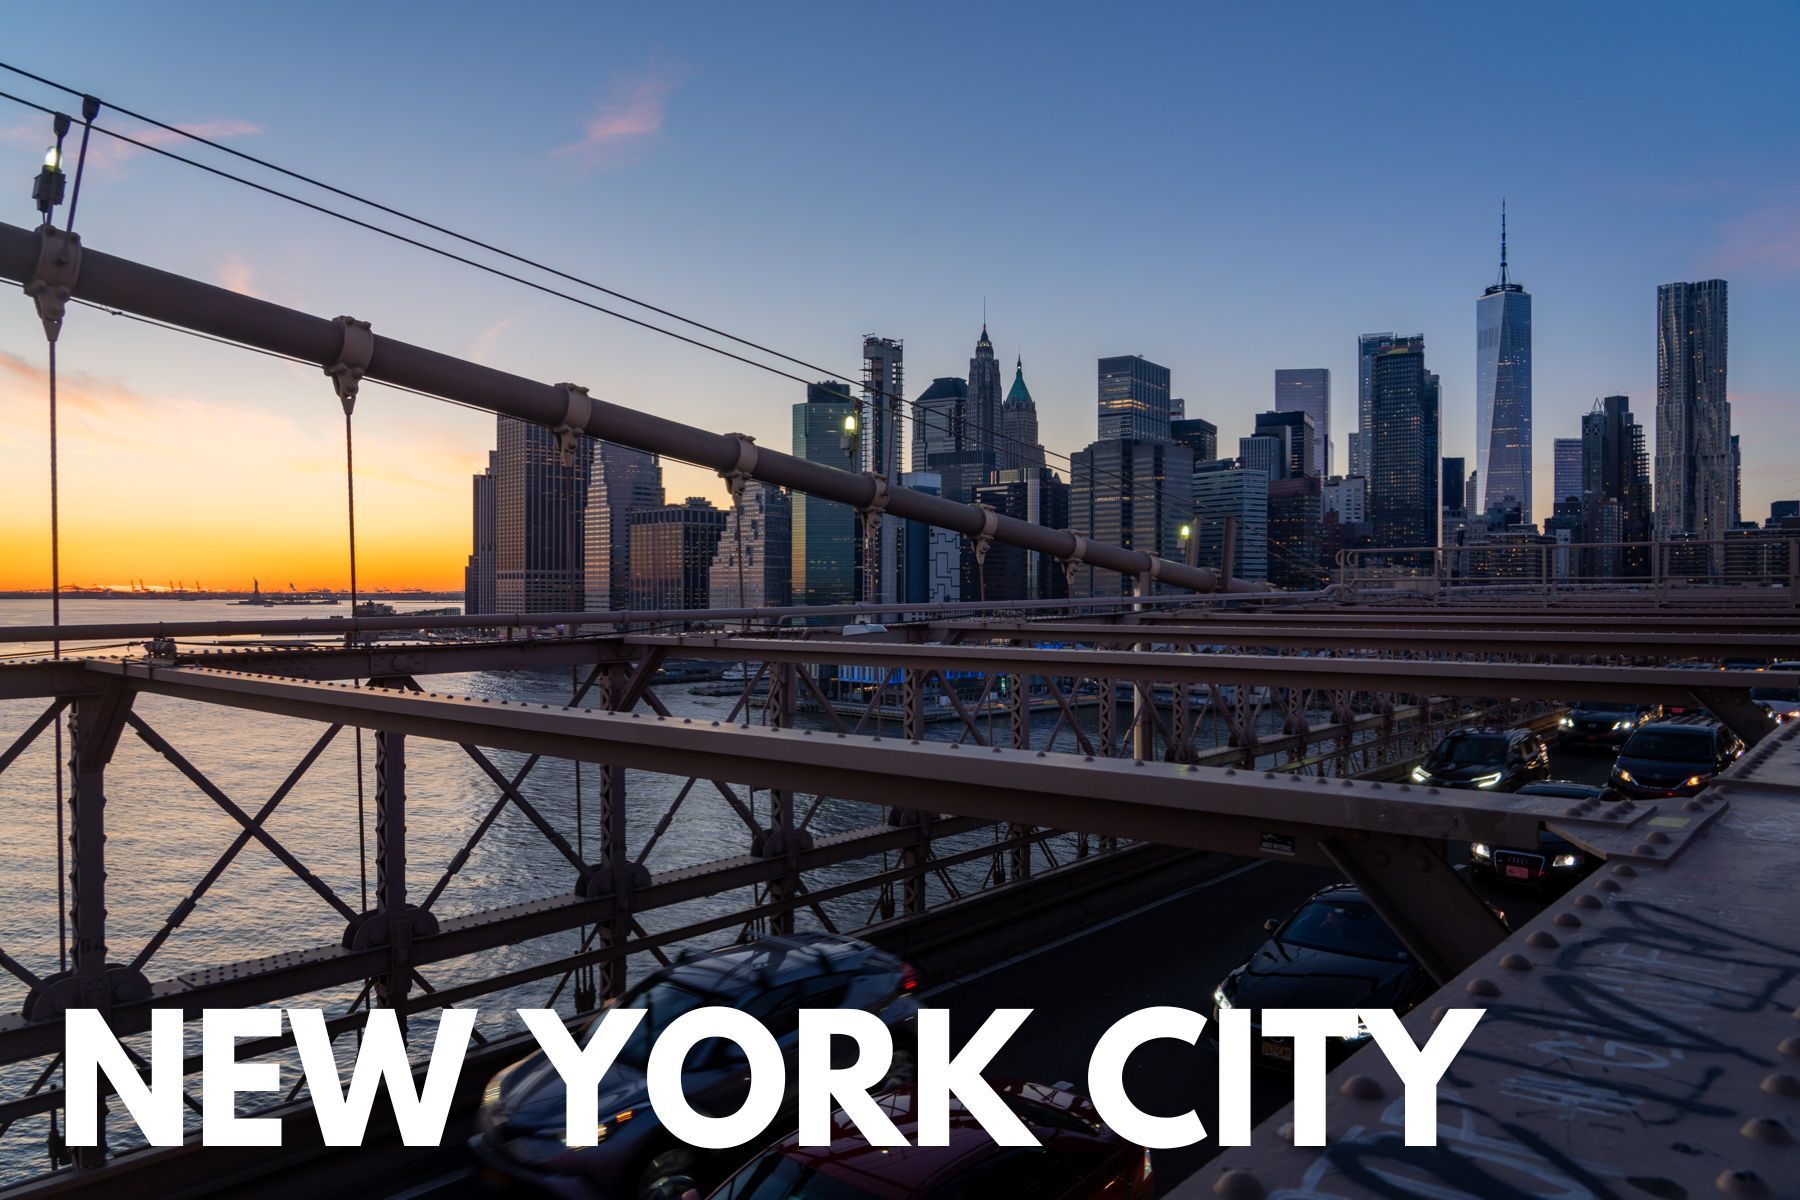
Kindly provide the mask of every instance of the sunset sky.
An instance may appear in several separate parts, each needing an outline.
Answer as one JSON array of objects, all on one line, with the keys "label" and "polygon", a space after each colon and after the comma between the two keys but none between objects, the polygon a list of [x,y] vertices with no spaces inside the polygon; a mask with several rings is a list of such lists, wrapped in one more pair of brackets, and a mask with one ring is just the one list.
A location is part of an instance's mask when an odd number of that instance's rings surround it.
[{"label": "sunset sky", "polygon": [[[6,60],[820,363],[851,372],[869,331],[906,340],[908,394],[966,369],[984,312],[1006,369],[1022,353],[1048,446],[1066,454],[1095,437],[1095,358],[1139,352],[1172,368],[1175,391],[1232,446],[1271,399],[1275,368],[1330,367],[1339,471],[1354,418],[1355,337],[1365,331],[1421,332],[1444,385],[1444,452],[1473,454],[1474,300],[1496,274],[1498,204],[1510,205],[1513,278],[1534,293],[1537,507],[1547,511],[1552,446],[1599,395],[1626,392],[1644,424],[1654,427],[1656,284],[1721,275],[1731,282],[1731,397],[1745,449],[1745,517],[1800,493],[1793,427],[1800,409],[1800,9],[1791,4],[1227,5],[316,5],[311,7],[65,3],[9,10]],[[61,338],[63,581],[340,586],[346,578],[342,417],[328,381],[316,371],[76,309]],[[784,448],[797,386],[96,136],[77,225],[87,245],[326,316],[349,312],[393,336]],[[359,546],[363,586],[458,588],[469,539],[469,478],[492,445],[492,417],[371,386],[357,411]],[[31,304],[19,295],[0,307],[0,589],[49,584],[45,348]],[[0,170],[12,224],[33,224],[29,185],[49,139],[48,118],[0,100]],[[670,465],[669,493],[724,496],[716,477]],[[74,111],[79,102],[12,75],[0,89]]]}]

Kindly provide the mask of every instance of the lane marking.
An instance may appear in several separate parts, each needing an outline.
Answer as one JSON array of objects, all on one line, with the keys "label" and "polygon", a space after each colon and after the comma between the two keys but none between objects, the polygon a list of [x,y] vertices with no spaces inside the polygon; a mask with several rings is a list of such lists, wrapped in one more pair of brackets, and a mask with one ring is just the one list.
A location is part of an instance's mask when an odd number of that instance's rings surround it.
[{"label": "lane marking", "polygon": [[1258,859],[1172,894],[1153,901],[1096,925],[1064,936],[1045,945],[1027,950],[994,964],[926,990],[916,998],[920,1003],[944,991],[970,983],[988,975],[1011,967],[1140,916],[1209,888],[1238,877],[1267,864],[1267,860]]}]

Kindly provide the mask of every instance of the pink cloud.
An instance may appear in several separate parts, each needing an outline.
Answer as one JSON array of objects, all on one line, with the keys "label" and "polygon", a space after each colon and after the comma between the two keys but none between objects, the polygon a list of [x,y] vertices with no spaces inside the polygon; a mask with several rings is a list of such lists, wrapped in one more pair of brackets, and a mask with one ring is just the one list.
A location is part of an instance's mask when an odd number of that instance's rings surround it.
[{"label": "pink cloud", "polygon": [[582,139],[553,149],[549,155],[554,158],[572,158],[588,169],[618,163],[626,153],[654,137],[663,127],[667,99],[692,75],[689,68],[655,59],[640,73],[622,75],[615,80],[611,95],[585,124]]},{"label": "pink cloud", "polygon": [[229,257],[218,267],[216,275],[219,285],[235,292],[248,296],[256,296],[254,271],[248,262],[234,254]]},{"label": "pink cloud", "polygon": [[1724,228],[1712,256],[1719,270],[1783,275],[1800,273],[1800,193],[1794,193],[1783,200],[1754,209],[1729,222]]},{"label": "pink cloud", "polygon": [[[124,162],[145,153],[143,148],[97,132],[90,139],[87,157],[87,168],[108,175],[116,174]],[[177,129],[216,141],[257,135],[263,132],[262,127],[246,120],[226,118],[176,125]],[[0,142],[40,149],[54,141],[46,119],[43,123],[30,122],[0,131]],[[134,129],[117,128],[119,132],[149,146],[167,147],[179,153],[185,144],[192,149],[202,149],[177,132],[154,127]],[[65,140],[64,148],[69,170],[73,170],[80,139],[80,126],[76,125]],[[103,113],[98,123],[105,127],[118,128]]]}]

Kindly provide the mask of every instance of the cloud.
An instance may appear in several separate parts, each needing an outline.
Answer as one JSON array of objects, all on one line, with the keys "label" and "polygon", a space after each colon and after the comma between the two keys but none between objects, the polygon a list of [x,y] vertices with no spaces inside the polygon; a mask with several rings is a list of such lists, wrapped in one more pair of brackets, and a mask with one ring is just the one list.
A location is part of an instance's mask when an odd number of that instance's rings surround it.
[{"label": "cloud", "polygon": [[616,77],[611,94],[586,123],[581,140],[552,149],[550,157],[573,159],[587,169],[617,164],[661,131],[664,124],[666,101],[692,75],[689,68],[654,58],[642,72],[625,74]]},{"label": "cloud", "polygon": [[[65,368],[58,373],[58,408],[62,413],[86,416],[109,416],[127,412],[135,413],[147,407],[145,398],[118,383],[81,372],[72,372]],[[0,350],[0,415],[7,417],[9,424],[28,423],[35,419],[27,414],[34,412],[41,416],[47,412],[48,378],[46,369],[19,356]]]},{"label": "cloud", "polygon": [[1783,275],[1800,273],[1800,191],[1782,200],[1753,209],[1726,224],[1711,256],[1720,271]]},{"label": "cloud", "polygon": [[[119,128],[119,132],[149,146],[176,147],[191,143],[178,130],[216,141],[260,135],[263,127],[249,121],[233,118],[222,118],[176,125],[174,130],[151,127],[131,129]],[[97,131],[90,140],[87,156],[87,167],[104,175],[117,175],[125,161],[146,152],[142,147],[124,142]],[[41,150],[54,140],[46,122],[31,122],[0,131],[0,141]],[[64,146],[71,172],[79,144],[80,128],[77,124],[65,141]],[[112,127],[103,111],[102,127]]]},{"label": "cloud", "polygon": [[470,353],[471,360],[490,366],[492,357],[502,335],[529,314],[529,309],[504,318],[487,327],[474,340]]},{"label": "cloud", "polygon": [[247,296],[256,296],[254,271],[250,264],[239,256],[232,254],[217,268],[216,277],[220,286]]}]

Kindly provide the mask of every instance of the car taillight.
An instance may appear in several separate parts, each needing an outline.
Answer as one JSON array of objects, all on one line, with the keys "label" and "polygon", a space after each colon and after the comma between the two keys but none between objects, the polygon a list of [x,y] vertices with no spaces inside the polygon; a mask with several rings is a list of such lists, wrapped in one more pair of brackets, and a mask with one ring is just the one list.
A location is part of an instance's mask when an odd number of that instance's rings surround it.
[{"label": "car taillight", "polygon": [[910,964],[902,962],[900,970],[900,990],[905,991],[915,990],[919,985],[919,978],[916,968]]}]

